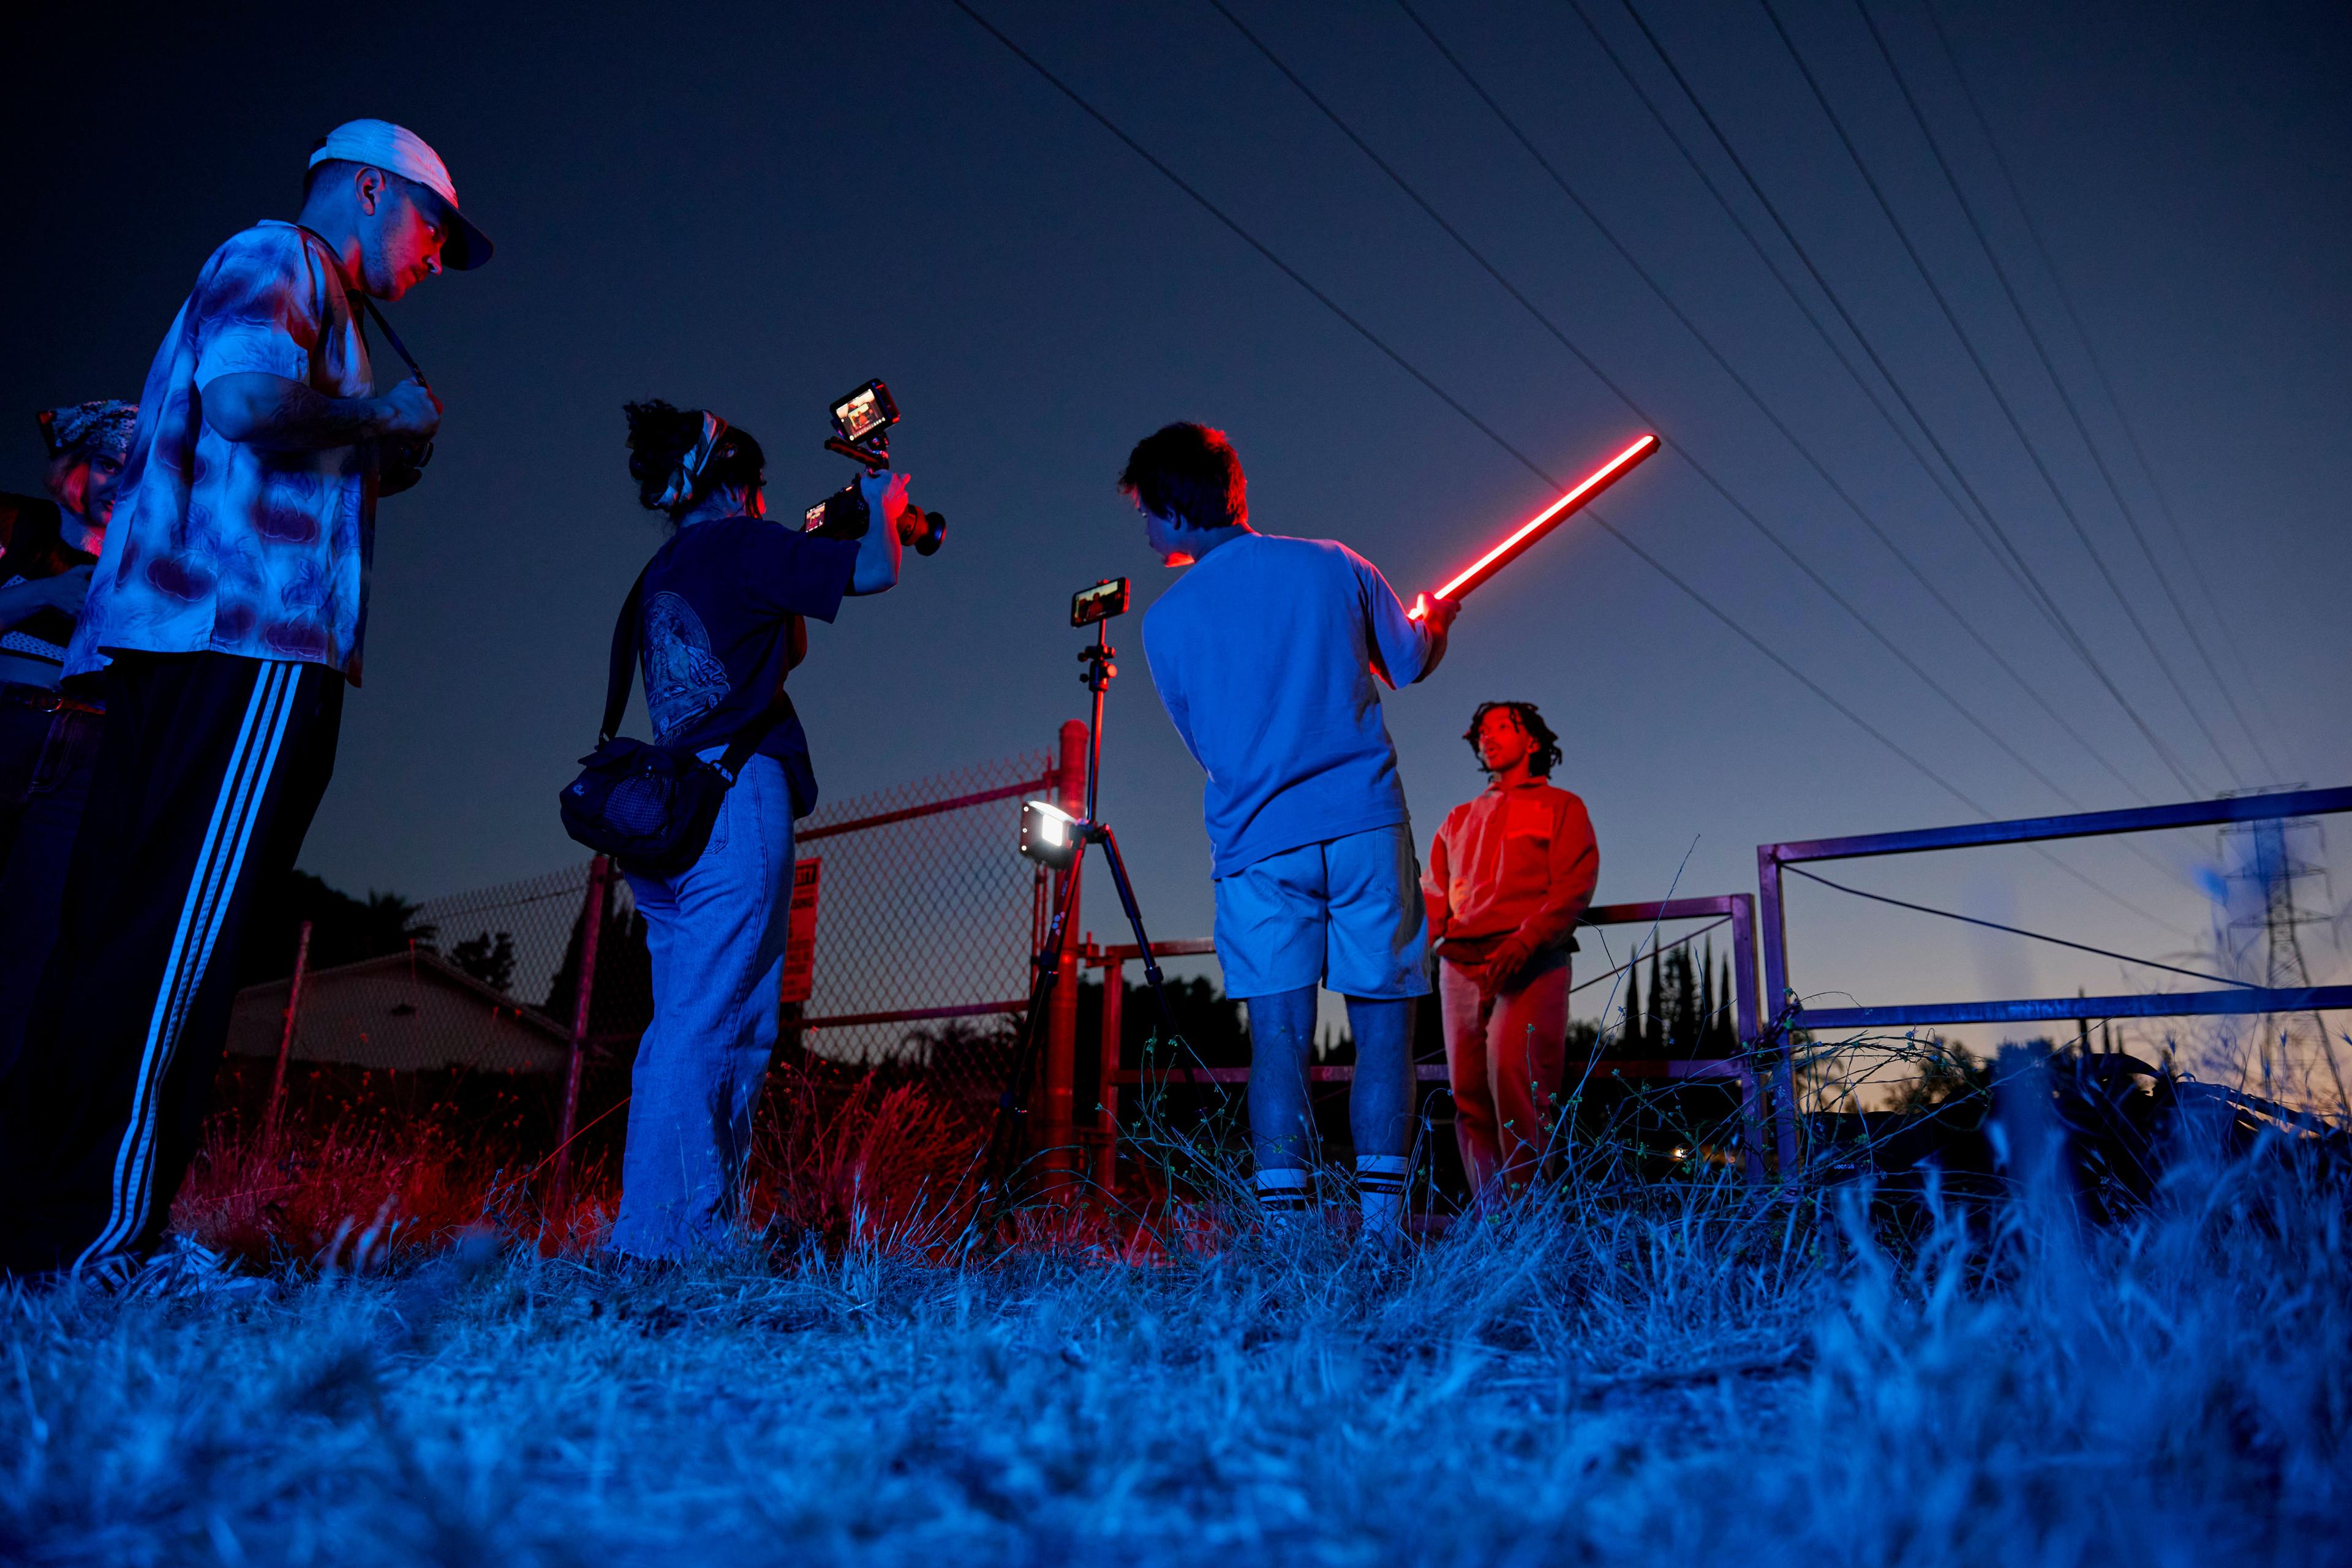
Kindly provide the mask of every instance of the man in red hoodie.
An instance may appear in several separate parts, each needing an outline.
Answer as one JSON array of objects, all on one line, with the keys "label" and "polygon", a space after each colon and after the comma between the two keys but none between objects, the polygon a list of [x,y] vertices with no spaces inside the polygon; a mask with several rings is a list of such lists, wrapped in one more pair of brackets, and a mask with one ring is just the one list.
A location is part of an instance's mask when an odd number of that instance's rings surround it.
[{"label": "man in red hoodie", "polygon": [[1459,1146],[1472,1190],[1481,1203],[1493,1202],[1538,1175],[1548,1150],[1553,1100],[1563,1069],[1573,932],[1597,886],[1598,849],[1587,809],[1580,797],[1548,782],[1562,755],[1556,737],[1531,703],[1492,701],[1480,704],[1465,736],[1492,782],[1485,792],[1452,810],[1434,837],[1423,882],[1431,938],[1441,958],[1439,986]]}]

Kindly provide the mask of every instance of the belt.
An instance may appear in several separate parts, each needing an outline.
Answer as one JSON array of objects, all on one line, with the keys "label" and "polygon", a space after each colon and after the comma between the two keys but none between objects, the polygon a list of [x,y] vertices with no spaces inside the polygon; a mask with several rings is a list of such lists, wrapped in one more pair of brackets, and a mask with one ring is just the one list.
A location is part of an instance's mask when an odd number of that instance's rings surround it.
[{"label": "belt", "polygon": [[0,683],[0,702],[48,714],[68,711],[101,716],[105,712],[102,705],[74,697],[58,689],[24,683]]}]

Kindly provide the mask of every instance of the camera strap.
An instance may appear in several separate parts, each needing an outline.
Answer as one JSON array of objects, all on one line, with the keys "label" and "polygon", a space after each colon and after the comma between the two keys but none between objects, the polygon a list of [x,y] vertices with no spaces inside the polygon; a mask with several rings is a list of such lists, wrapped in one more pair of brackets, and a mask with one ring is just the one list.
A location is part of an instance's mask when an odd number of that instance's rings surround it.
[{"label": "camera strap", "polygon": [[[618,732],[635,677],[639,644],[643,584],[650,562],[632,585],[616,621],[612,642],[606,703],[598,739],[600,746],[611,742]],[[785,669],[779,672],[778,684],[768,704],[741,726],[731,738],[725,753],[712,765],[732,784],[745,763],[775,726],[796,712],[782,683],[791,665],[789,645],[785,651]]]},{"label": "camera strap", "polygon": [[369,318],[373,320],[386,340],[421,384],[430,385],[424,372],[383,315],[373,298],[363,293],[359,293],[354,296],[361,300]]}]

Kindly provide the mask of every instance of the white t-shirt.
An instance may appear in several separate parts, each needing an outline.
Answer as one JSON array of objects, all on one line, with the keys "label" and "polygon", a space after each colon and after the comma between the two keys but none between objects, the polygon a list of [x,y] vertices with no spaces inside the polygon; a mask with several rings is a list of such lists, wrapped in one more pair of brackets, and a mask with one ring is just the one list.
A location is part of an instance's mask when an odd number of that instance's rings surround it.
[{"label": "white t-shirt", "polygon": [[1189,750],[1208,773],[1202,807],[1219,878],[1287,849],[1409,821],[1392,742],[1386,731],[1373,676],[1405,686],[1423,674],[1433,642],[1375,567],[1339,542],[1251,533],[1239,536],[1208,552],[1152,605],[1142,620],[1147,659],[1164,706]]}]

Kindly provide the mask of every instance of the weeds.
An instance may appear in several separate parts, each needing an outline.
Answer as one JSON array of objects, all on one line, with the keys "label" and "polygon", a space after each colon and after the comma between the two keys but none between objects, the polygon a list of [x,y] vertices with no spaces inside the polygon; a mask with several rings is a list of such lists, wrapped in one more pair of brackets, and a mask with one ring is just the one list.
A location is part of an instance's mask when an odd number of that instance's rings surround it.
[{"label": "weeds", "polygon": [[[2330,1554],[2352,1477],[2352,1268],[2345,1172],[2313,1141],[2269,1131],[2242,1152],[2175,1151],[2144,1205],[2094,1225],[2046,1182],[2000,1205],[1953,1206],[1930,1187],[1924,1225],[1890,1243],[1859,1189],[1792,1205],[1716,1173],[1673,1184],[1576,1181],[1391,1256],[1360,1251],[1338,1224],[1259,1230],[1212,1202],[1145,1231],[1086,1230],[1043,1206],[1022,1215],[1034,1248],[942,1246],[971,1198],[914,1196],[891,1175],[911,1149],[967,1146],[950,1118],[878,1088],[830,1139],[788,1126],[767,1154],[773,1245],[682,1268],[650,1268],[466,1232],[465,1181],[428,1179],[422,1150],[360,1143],[312,1158],[352,1206],[269,1198],[278,1168],[219,1155],[197,1190],[223,1204],[207,1236],[326,1237],[301,1265],[255,1279],[187,1241],[121,1293],[16,1288],[0,1296],[0,1560],[18,1563],[972,1563],[1723,1561],[1822,1563],[2313,1562]],[[359,1242],[392,1190],[436,1207]]]}]

